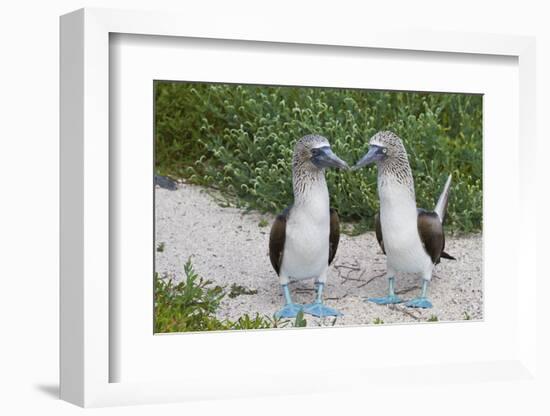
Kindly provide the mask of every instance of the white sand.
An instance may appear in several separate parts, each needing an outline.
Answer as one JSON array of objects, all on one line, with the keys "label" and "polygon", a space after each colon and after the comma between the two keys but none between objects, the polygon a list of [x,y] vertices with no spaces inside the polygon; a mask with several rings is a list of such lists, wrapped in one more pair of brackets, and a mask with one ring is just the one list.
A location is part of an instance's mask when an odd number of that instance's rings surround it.
[{"label": "white sand", "polygon": [[[156,244],[164,243],[164,251],[156,253],[156,272],[179,279],[184,276],[183,267],[190,255],[195,269],[199,275],[229,289],[233,283],[257,291],[255,295],[241,295],[231,299],[226,296],[218,312],[219,317],[235,319],[246,313],[272,316],[283,304],[278,278],[269,261],[268,250],[269,232],[274,216],[254,212],[246,213],[236,208],[219,206],[211,192],[200,187],[180,184],[177,191],[156,189]],[[482,266],[482,238],[480,234],[463,237],[447,236],[446,251],[459,260],[455,261],[444,260],[436,267],[429,291],[429,297],[433,304],[433,309],[422,310],[408,308],[402,305],[382,306],[362,301],[365,297],[382,296],[387,293],[387,281],[384,276],[385,260],[372,231],[352,238],[342,234],[336,257],[330,268],[325,295],[326,304],[341,311],[345,315],[336,320],[336,325],[349,325],[372,324],[378,319],[386,323],[425,321],[434,316],[440,321],[483,319]],[[413,275],[403,275],[396,278],[396,292],[405,300],[418,296],[420,289],[420,278]],[[300,303],[310,303],[315,296],[312,280],[290,284],[293,299]],[[324,324],[333,325],[334,318],[317,319],[306,314],[308,326]],[[268,226],[260,226],[260,220],[267,220]]]}]

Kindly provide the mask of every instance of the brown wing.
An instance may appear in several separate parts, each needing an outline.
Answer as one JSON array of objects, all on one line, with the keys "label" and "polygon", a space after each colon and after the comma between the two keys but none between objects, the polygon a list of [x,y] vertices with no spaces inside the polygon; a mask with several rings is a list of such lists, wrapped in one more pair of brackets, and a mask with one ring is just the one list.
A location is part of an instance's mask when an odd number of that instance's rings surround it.
[{"label": "brown wing", "polygon": [[278,275],[282,264],[283,257],[286,234],[286,225],[289,211],[289,207],[283,211],[283,213],[277,216],[272,226],[270,234],[269,245],[269,253],[271,264]]},{"label": "brown wing", "polygon": [[418,220],[417,222],[419,235],[426,251],[434,264],[438,264],[445,245],[445,241],[442,223],[441,222],[438,216],[435,212],[429,212],[422,210],[418,210]]},{"label": "brown wing", "polygon": [[377,240],[381,248],[383,253],[386,254],[384,246],[384,245],[381,226],[380,217],[379,213],[377,212],[374,217],[375,227],[375,232]]},{"label": "brown wing", "polygon": [[336,210],[331,208],[330,211],[330,223],[329,246],[329,255],[328,264],[330,265],[336,254],[339,242],[340,234],[339,218]]}]

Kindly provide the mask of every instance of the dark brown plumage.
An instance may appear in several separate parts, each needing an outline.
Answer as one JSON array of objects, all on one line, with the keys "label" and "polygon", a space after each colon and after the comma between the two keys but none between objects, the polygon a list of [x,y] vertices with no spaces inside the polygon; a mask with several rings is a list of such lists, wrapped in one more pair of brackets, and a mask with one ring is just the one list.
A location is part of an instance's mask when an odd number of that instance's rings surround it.
[{"label": "dark brown plumage", "polygon": [[[444,251],[445,243],[445,238],[442,224],[438,216],[435,212],[429,212],[423,209],[417,209],[418,213],[418,219],[417,223],[419,235],[425,250],[434,264],[440,263],[440,258],[455,260],[455,258]],[[382,231],[379,213],[376,213],[374,218],[375,222],[375,232],[377,240],[384,254],[386,254],[384,246]]]},{"label": "dark brown plumage", "polygon": [[286,234],[286,224],[290,208],[286,208],[283,212],[277,216],[273,224],[270,232],[269,247],[269,254],[271,263],[278,276],[279,275],[283,257]]},{"label": "dark brown plumage", "polygon": [[380,247],[381,247],[383,253],[386,254],[383,240],[382,231],[379,213],[377,212],[375,215],[374,219],[375,225],[375,231],[376,237]]},{"label": "dark brown plumage", "polygon": [[440,261],[440,257],[445,245],[445,241],[443,227],[436,213],[422,210],[418,210],[418,217],[417,224],[419,235],[425,250],[432,260],[433,264],[438,264]]},{"label": "dark brown plumage", "polygon": [[[269,243],[269,254],[271,263],[277,274],[279,274],[283,259],[284,249],[286,234],[286,224],[291,207],[289,207],[276,217],[271,229]],[[339,218],[336,210],[331,208],[330,213],[329,253],[328,264],[331,264],[336,254],[339,242],[340,234]]]},{"label": "dark brown plumage", "polygon": [[331,208],[330,211],[330,223],[329,246],[329,253],[328,264],[331,264],[336,254],[339,242],[340,234],[339,218],[336,210]]}]

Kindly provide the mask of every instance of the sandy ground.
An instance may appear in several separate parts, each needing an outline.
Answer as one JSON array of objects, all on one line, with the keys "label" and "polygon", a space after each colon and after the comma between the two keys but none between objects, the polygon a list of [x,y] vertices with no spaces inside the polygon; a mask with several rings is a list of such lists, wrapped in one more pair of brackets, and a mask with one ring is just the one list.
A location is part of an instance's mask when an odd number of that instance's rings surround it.
[{"label": "sandy ground", "polygon": [[[229,289],[233,283],[258,292],[252,295],[241,295],[232,299],[226,296],[218,313],[219,317],[235,319],[245,313],[271,316],[284,304],[277,277],[269,261],[268,252],[269,231],[274,217],[253,212],[248,214],[234,207],[221,207],[212,193],[199,187],[179,184],[177,191],[156,188],[156,244],[164,243],[164,250],[156,253],[156,272],[179,279],[184,276],[183,266],[190,256],[199,275]],[[308,325],[355,325],[379,323],[424,322],[430,320],[449,321],[469,319],[476,320],[483,318],[482,268],[482,239],[480,234],[463,237],[447,236],[446,251],[456,257],[457,261],[444,260],[436,267],[428,295],[434,307],[427,310],[411,309],[402,305],[382,306],[363,301],[364,297],[383,296],[387,290],[387,281],[384,275],[385,260],[372,231],[355,237],[342,235],[336,257],[330,268],[325,295],[326,304],[341,311],[345,315],[334,322],[334,318],[320,319],[307,315]],[[396,278],[396,293],[406,300],[418,296],[420,289],[420,279],[413,275],[403,275]],[[313,280],[291,283],[290,288],[295,302],[310,303],[315,297]]]}]

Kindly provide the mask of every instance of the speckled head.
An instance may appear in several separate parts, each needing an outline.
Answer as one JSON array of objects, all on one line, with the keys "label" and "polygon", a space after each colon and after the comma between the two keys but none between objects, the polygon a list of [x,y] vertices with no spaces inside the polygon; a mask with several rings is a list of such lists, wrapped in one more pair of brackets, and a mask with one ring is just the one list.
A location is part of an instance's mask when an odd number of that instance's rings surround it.
[{"label": "speckled head", "polygon": [[368,152],[358,161],[354,167],[354,169],[359,169],[371,163],[376,163],[378,166],[393,162],[404,163],[408,164],[407,153],[402,141],[395,133],[388,131],[377,132],[370,140]]},{"label": "speckled head", "polygon": [[296,169],[319,170],[326,168],[334,167],[342,169],[349,169],[347,163],[342,160],[332,152],[329,141],[325,137],[317,135],[308,135],[301,138],[296,144],[294,149],[293,166]]}]

